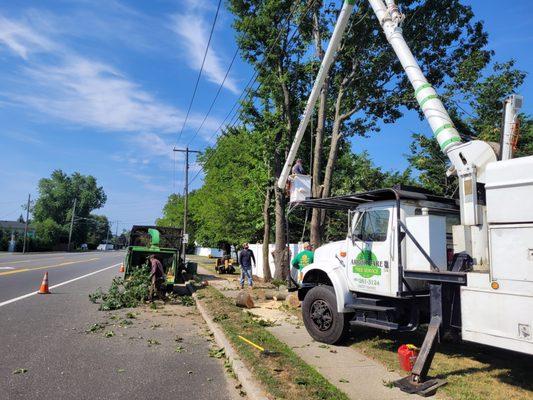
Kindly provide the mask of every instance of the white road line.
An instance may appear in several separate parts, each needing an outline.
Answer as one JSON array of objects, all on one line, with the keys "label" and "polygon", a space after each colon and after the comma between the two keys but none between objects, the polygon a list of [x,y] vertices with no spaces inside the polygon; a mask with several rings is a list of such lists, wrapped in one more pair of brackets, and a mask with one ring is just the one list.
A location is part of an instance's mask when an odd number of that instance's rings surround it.
[{"label": "white road line", "polygon": [[[108,267],[83,275],[61,283],[54,285],[49,287],[49,289],[53,289],[73,282],[87,277],[109,269],[114,268],[122,264],[118,263]],[[0,307],[4,306],[17,301],[30,297],[39,293],[36,291],[5,301],[0,303]]]},{"label": "white road line", "polygon": [[13,267],[0,267],[0,270],[12,270],[16,268]]}]

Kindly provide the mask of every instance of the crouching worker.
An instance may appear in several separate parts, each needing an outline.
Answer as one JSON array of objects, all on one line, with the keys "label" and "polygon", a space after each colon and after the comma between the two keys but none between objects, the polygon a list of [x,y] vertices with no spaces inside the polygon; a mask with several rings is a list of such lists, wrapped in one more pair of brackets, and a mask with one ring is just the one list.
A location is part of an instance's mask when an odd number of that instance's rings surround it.
[{"label": "crouching worker", "polygon": [[243,248],[240,253],[238,259],[241,269],[240,285],[242,290],[244,287],[245,276],[251,289],[253,287],[252,272],[252,260],[255,267],[256,262],[253,251],[249,249],[248,243],[244,243]]},{"label": "crouching worker", "polygon": [[294,273],[296,274],[298,283],[301,283],[302,279],[302,272],[303,268],[310,264],[314,262],[314,255],[312,249],[312,245],[308,242],[303,243],[303,250],[298,253],[291,263],[294,269]]},{"label": "crouching worker", "polygon": [[162,263],[158,260],[156,256],[152,254],[149,258],[151,269],[150,275],[151,283],[149,294],[150,301],[154,301],[154,294],[160,299],[164,299],[165,295],[164,287],[165,279],[164,269]]}]

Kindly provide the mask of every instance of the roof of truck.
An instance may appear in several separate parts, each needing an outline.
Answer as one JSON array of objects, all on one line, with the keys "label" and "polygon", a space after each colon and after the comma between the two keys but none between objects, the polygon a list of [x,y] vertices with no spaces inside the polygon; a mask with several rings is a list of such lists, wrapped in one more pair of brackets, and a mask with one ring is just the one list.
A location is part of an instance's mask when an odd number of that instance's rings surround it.
[{"label": "roof of truck", "polygon": [[350,210],[355,208],[362,204],[376,201],[391,200],[421,200],[435,202],[458,208],[458,204],[456,199],[449,198],[436,195],[427,190],[411,186],[402,185],[391,188],[381,189],[365,192],[346,195],[319,199],[313,198],[308,198],[297,205],[309,208],[314,208],[336,210]]}]

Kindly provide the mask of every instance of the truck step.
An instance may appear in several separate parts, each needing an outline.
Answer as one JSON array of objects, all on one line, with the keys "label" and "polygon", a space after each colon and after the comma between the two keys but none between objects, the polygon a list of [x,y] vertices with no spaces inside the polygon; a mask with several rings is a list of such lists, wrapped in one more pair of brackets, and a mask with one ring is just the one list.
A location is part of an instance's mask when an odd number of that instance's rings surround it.
[{"label": "truck step", "polygon": [[378,305],[366,304],[354,303],[356,304],[352,304],[346,305],[346,309],[347,308],[355,310],[367,311],[382,312],[390,312],[395,311],[398,309],[396,307],[388,306],[382,306]]},{"label": "truck step", "polygon": [[381,321],[373,319],[368,319],[364,321],[362,320],[356,320],[358,319],[350,321],[350,325],[353,326],[358,326],[371,328],[384,330],[387,331],[397,330],[399,328],[398,324],[391,322]]}]

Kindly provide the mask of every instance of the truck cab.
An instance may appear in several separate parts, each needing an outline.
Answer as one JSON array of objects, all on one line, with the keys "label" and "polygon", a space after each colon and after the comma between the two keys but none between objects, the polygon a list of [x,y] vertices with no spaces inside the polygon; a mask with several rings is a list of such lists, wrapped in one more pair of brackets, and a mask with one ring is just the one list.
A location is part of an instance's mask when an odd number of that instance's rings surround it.
[{"label": "truck cab", "polygon": [[419,279],[420,273],[439,273],[447,279],[462,280],[471,263],[465,262],[453,272],[453,251],[452,226],[459,223],[459,208],[455,200],[434,195],[425,190],[405,186],[325,199],[309,199],[299,204],[306,207],[343,210],[347,212],[348,226],[346,239],[320,246],[315,253],[314,263],[304,268],[302,282],[298,290],[299,297],[303,302],[302,310],[307,329],[316,340],[332,343],[339,342],[352,327],[364,326],[388,330],[411,331],[428,320],[429,304],[429,281]]}]

